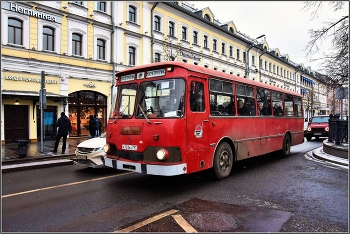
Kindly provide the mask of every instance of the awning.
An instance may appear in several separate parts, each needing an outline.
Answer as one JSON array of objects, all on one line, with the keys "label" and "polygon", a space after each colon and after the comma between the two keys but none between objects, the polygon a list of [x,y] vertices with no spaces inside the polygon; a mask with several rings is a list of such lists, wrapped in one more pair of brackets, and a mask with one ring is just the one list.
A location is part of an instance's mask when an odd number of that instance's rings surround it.
[{"label": "awning", "polygon": [[308,93],[308,90],[301,88],[301,93],[303,94],[304,93]]},{"label": "awning", "polygon": [[[1,94],[4,95],[5,95],[9,98],[12,98],[19,97],[23,99],[28,99],[39,98],[39,89],[37,92],[33,91],[26,91],[8,90],[2,90]],[[55,99],[68,98],[68,96],[57,94],[49,92],[46,92],[46,97]]]}]

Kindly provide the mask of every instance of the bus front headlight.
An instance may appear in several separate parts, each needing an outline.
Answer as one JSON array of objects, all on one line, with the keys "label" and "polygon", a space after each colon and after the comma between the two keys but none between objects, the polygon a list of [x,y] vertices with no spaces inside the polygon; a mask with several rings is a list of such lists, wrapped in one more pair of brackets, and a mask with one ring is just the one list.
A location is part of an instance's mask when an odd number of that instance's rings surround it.
[{"label": "bus front headlight", "polygon": [[157,152],[156,157],[157,155],[158,160],[161,160],[162,161],[168,158],[169,156],[169,154],[167,150],[163,149],[159,149]]}]

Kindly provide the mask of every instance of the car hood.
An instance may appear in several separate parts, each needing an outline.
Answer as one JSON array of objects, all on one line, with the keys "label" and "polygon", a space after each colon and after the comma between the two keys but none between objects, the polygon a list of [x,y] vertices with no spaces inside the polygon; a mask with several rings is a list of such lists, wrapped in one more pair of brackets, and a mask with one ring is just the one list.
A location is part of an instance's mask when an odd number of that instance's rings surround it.
[{"label": "car hood", "polygon": [[106,143],[106,138],[102,138],[98,137],[99,138],[93,138],[88,140],[82,141],[84,142],[79,143],[77,147],[92,148],[96,148],[103,147]]}]

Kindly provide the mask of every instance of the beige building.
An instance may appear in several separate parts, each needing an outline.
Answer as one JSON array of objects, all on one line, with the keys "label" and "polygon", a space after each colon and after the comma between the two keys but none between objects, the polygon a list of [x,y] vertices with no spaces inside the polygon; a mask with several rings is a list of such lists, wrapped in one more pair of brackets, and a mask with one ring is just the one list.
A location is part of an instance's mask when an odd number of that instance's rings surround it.
[{"label": "beige building", "polygon": [[[326,91],[311,68],[293,61],[288,55],[288,51],[281,51],[277,48],[271,48],[264,35],[248,36],[241,32],[245,29],[237,29],[233,21],[221,23],[210,8],[196,9],[185,2],[109,1],[3,1],[1,12],[2,47],[1,76],[2,105],[1,134],[2,143],[15,142],[19,139],[28,139],[33,142],[55,136],[55,122],[61,111],[65,111],[73,123],[73,130],[69,137],[88,135],[88,116],[97,113],[102,123],[102,132],[104,131],[115,90],[113,87],[115,74],[125,68],[160,61],[175,60],[202,66],[266,83],[304,94],[304,110],[309,114],[327,111]],[[44,83],[46,94],[46,108],[41,111],[39,104],[39,91]],[[41,71],[45,72],[45,83],[41,78]],[[312,107],[308,100],[312,93]],[[43,111],[43,122],[40,118]]]}]

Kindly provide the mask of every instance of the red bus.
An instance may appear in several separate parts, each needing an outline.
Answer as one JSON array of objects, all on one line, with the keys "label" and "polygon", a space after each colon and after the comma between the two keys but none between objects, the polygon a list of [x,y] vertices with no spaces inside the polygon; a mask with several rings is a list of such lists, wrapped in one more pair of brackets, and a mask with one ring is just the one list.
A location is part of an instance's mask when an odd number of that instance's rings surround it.
[{"label": "red bus", "polygon": [[290,155],[290,146],[302,143],[304,138],[303,126],[304,122],[302,106],[302,98],[300,94],[270,85],[202,67],[181,62],[158,62],[124,70],[116,74],[116,82],[117,92],[107,125],[104,163],[106,167],[153,175],[170,176],[193,173],[211,168],[218,179],[222,179],[229,176],[234,162],[272,152],[277,151],[284,157]]}]

